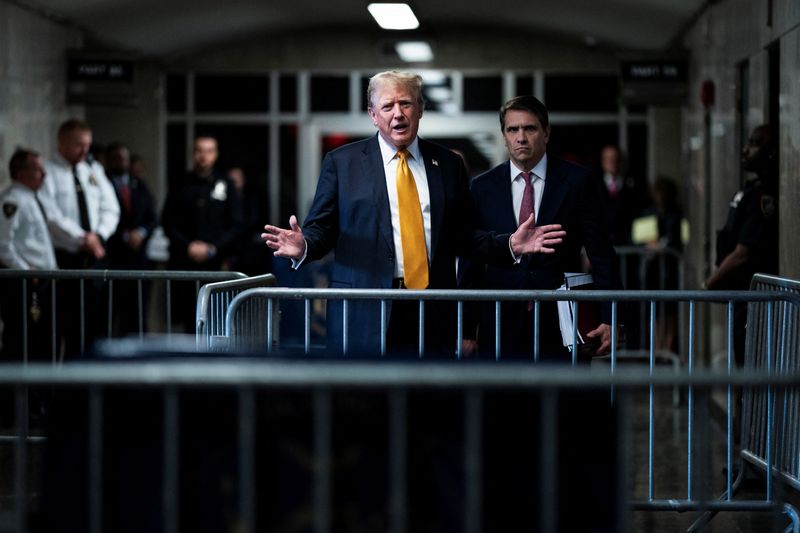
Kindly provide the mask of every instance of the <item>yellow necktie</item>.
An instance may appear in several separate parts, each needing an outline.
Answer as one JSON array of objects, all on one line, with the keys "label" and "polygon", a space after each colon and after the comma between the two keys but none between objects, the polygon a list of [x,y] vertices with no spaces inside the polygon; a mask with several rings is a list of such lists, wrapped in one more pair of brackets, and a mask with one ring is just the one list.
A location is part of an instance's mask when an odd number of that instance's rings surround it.
[{"label": "yellow necktie", "polygon": [[404,269],[404,285],[411,289],[426,289],[429,283],[429,275],[428,262],[422,214],[419,201],[418,193],[413,175],[410,170],[407,161],[408,152],[402,149],[398,154],[399,160],[396,173],[400,227]]}]

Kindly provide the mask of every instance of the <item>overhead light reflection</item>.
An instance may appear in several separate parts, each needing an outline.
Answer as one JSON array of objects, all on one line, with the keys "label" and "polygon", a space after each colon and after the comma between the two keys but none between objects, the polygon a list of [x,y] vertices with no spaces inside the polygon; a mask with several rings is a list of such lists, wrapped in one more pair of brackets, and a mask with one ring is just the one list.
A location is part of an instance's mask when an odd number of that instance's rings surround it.
[{"label": "overhead light reflection", "polygon": [[381,28],[389,30],[409,30],[419,28],[419,22],[409,5],[404,3],[371,3],[366,7]]}]

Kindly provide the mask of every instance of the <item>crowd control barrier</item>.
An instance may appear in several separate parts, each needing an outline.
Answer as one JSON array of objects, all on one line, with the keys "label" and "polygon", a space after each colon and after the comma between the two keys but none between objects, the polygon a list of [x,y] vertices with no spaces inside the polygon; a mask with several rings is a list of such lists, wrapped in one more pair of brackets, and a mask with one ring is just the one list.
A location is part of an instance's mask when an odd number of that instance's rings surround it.
[{"label": "crowd control barrier", "polygon": [[[213,338],[224,335],[225,315],[228,306],[234,297],[245,290],[253,288],[276,286],[276,278],[271,273],[242,279],[238,279],[205,284],[199,290],[197,301],[197,326],[196,330],[197,346],[198,350],[205,350],[213,346]],[[266,312],[262,305],[257,304],[252,308],[247,310],[249,321],[255,329],[267,325]]]},{"label": "crowd control barrier", "polygon": [[[754,469],[764,476],[766,500],[773,500],[775,491],[774,478],[796,491],[800,491],[800,396],[797,389],[774,387],[760,389],[745,389],[742,397],[741,416],[741,445],[738,463],[738,476],[732,481],[733,470],[729,459],[726,491],[720,496],[720,501],[731,502],[750,469]],[[797,307],[787,300],[748,303],[745,361],[745,369],[770,375],[784,375],[797,372],[800,368],[800,318]],[[785,295],[800,296],[800,282],[757,273],[750,284],[753,291],[770,291]],[[733,306],[729,303],[728,346],[728,372],[733,368]],[[728,440],[732,439],[733,414],[736,410],[729,392],[727,411]],[[707,512],[693,526],[692,531],[700,531],[713,516],[714,512]]]},{"label": "crowd control barrier", "polygon": [[[44,271],[0,269],[0,278],[5,284],[5,290],[21,292],[16,304],[20,304],[21,330],[21,353],[17,356],[23,361],[28,361],[29,357],[31,314],[30,288],[32,284],[48,283],[48,316],[38,317],[49,324],[49,355],[55,363],[60,357],[58,329],[60,330],[66,314],[78,314],[79,348],[81,353],[87,349],[87,331],[89,322],[103,321],[105,338],[112,338],[115,314],[121,311],[122,307],[133,308],[138,312],[138,334],[141,339],[144,335],[147,313],[145,306],[146,296],[146,284],[156,281],[165,283],[164,303],[158,308],[163,311],[164,329],[168,335],[172,333],[172,310],[173,304],[193,308],[197,302],[195,298],[201,284],[205,283],[247,278],[245,274],[237,272],[170,271],[150,270],[66,270]],[[89,316],[89,302],[85,301],[87,284],[96,284],[103,290],[96,292],[108,300],[102,316]],[[136,282],[136,301],[127,301],[115,308],[115,283],[130,283]],[[173,285],[194,283],[190,302],[173,302]],[[79,284],[80,290],[75,292],[77,301],[59,302],[61,294],[58,288],[70,284]],[[18,333],[7,331],[6,335]]]}]

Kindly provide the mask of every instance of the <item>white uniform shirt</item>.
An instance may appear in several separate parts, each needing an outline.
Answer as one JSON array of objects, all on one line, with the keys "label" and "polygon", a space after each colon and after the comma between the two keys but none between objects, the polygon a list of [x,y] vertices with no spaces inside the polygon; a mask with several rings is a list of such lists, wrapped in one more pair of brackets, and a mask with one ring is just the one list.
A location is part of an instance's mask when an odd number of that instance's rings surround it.
[{"label": "white uniform shirt", "polygon": [[[402,245],[400,230],[399,211],[396,174],[399,161],[396,149],[378,135],[379,144],[384,167],[386,183],[389,201],[396,261],[395,262],[394,277],[400,278],[404,276]],[[408,166],[413,175],[419,199],[422,214],[427,253],[430,262],[431,250],[431,218],[430,197],[427,176],[424,163],[419,148],[418,138],[416,138],[407,149],[410,155],[407,159]]]},{"label": "white uniform shirt", "polygon": [[[47,175],[39,195],[45,210],[55,247],[73,253],[78,251],[83,243],[85,232],[81,227],[80,216],[72,166],[57,153],[53,158],[46,162],[45,167]],[[78,178],[85,195],[89,221],[91,230],[105,240],[109,239],[116,229],[120,216],[120,207],[113,187],[99,164],[82,161],[77,165]]]},{"label": "white uniform shirt", "polygon": [[13,183],[0,194],[0,251],[0,261],[4,266],[14,269],[23,269],[54,270],[58,268],[46,221],[36,200],[36,193],[26,186],[17,182]]}]

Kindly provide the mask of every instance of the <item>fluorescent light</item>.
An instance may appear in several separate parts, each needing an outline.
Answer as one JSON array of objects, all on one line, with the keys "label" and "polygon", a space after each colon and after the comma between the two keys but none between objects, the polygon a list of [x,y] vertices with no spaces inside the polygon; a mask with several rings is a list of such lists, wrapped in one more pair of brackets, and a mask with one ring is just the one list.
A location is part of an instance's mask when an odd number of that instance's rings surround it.
[{"label": "fluorescent light", "polygon": [[409,5],[404,3],[373,3],[368,5],[368,10],[381,28],[389,30],[409,30],[419,28],[419,23],[417,19]]},{"label": "fluorescent light", "polygon": [[400,59],[406,62],[428,62],[433,60],[433,52],[429,44],[424,41],[404,41],[396,43],[395,48]]}]

